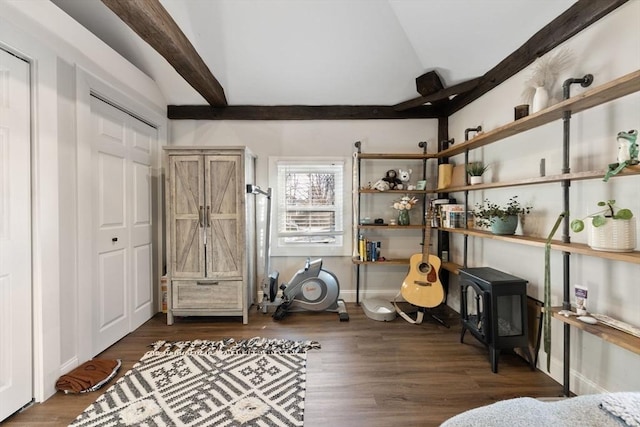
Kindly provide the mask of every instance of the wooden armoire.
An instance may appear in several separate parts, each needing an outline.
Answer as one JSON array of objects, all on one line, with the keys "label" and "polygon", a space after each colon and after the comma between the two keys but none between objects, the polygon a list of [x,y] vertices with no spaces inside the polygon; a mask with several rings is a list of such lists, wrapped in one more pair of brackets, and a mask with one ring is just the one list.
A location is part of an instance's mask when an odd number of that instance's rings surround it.
[{"label": "wooden armoire", "polygon": [[246,184],[254,184],[255,170],[255,156],[245,147],[187,147],[165,146],[167,272],[169,283],[167,291],[167,324],[172,325],[175,316],[241,316],[245,325],[248,321],[248,310],[253,301],[256,280],[255,197],[246,194]]}]

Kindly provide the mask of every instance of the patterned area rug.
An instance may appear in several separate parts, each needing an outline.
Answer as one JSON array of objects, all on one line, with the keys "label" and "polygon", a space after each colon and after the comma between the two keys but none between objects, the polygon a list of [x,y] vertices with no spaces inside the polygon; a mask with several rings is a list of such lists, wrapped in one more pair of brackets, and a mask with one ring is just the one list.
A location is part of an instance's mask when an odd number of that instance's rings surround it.
[{"label": "patterned area rug", "polygon": [[141,360],[70,424],[74,427],[105,426],[302,426],[304,410],[306,351],[320,347],[317,342],[254,338],[249,340],[195,341],[169,343],[162,341],[153,344],[153,350],[146,353]]}]

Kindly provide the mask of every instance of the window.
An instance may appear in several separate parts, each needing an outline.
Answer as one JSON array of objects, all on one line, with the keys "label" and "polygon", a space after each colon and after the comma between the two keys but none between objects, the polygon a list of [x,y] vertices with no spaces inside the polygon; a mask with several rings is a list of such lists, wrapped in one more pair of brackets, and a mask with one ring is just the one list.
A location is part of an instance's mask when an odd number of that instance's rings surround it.
[{"label": "window", "polygon": [[345,212],[344,205],[345,193],[344,178],[347,161],[343,159],[293,158],[271,158],[271,182],[275,182],[273,220],[272,255],[290,255],[313,256],[328,255],[345,256],[344,237]]}]

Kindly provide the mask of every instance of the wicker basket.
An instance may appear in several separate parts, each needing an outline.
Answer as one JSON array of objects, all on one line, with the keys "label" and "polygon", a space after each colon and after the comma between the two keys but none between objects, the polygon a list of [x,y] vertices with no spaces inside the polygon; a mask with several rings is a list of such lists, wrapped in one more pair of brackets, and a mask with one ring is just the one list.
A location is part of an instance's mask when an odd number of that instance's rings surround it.
[{"label": "wicker basket", "polygon": [[622,252],[633,252],[636,246],[636,218],[626,219],[617,219],[615,220],[608,218],[603,226],[595,227],[589,222],[589,228],[588,243],[591,248],[599,251]]}]

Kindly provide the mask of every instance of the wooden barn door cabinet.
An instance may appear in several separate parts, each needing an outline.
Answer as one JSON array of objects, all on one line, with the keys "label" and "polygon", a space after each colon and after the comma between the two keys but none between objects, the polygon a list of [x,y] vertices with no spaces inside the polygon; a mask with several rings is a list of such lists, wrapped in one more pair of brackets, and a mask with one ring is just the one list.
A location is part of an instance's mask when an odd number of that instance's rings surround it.
[{"label": "wooden barn door cabinet", "polygon": [[165,147],[166,157],[166,193],[168,274],[170,282],[167,298],[167,324],[172,324],[175,316],[242,316],[245,324],[248,320],[248,309],[251,304],[255,282],[254,201],[246,196],[246,183],[253,183],[254,171],[254,156],[244,147],[213,148],[195,147]]}]

